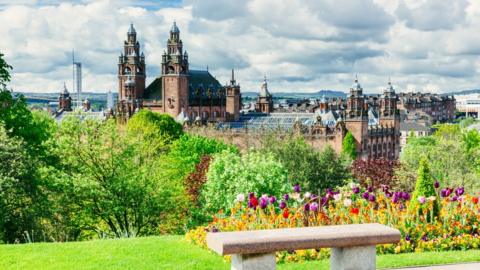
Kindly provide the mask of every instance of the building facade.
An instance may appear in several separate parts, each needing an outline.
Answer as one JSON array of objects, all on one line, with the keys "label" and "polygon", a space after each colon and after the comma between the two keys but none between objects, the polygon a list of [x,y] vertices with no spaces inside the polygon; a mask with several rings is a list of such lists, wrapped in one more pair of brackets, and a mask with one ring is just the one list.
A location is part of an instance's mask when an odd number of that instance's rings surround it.
[{"label": "building facade", "polygon": [[116,113],[119,118],[125,120],[132,116],[136,111],[142,108],[147,108],[155,112],[166,113],[175,118],[185,120],[209,122],[238,121],[240,116],[241,102],[240,85],[236,82],[233,70],[229,84],[223,86],[206,70],[193,70],[189,68],[189,57],[187,51],[183,47],[183,42],[180,37],[180,30],[174,21],[170,31],[166,51],[162,54],[161,73],[150,85],[145,86],[145,58],[143,53],[140,54],[140,45],[136,37],[136,32],[132,24],[127,33],[127,39],[124,43],[124,51],[119,59],[118,71],[119,91],[119,98],[116,108]]},{"label": "building facade", "polygon": [[432,123],[442,122],[449,122],[455,119],[456,102],[454,96],[444,96],[436,94],[426,93],[400,93],[398,96],[398,108],[403,111],[406,117],[405,120],[414,120],[416,119],[411,119],[419,116],[426,115],[430,119]]}]

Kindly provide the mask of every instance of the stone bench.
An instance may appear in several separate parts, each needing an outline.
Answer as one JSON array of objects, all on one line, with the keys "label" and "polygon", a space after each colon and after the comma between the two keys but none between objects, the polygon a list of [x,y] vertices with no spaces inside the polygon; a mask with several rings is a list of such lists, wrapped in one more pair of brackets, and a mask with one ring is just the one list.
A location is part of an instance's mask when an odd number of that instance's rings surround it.
[{"label": "stone bench", "polygon": [[231,270],[271,270],[276,269],[275,252],[280,251],[325,248],[332,248],[330,261],[332,270],[374,270],[376,266],[376,244],[397,243],[400,239],[400,232],[387,226],[375,223],[361,224],[326,226],[248,231],[207,233],[207,246],[220,255],[232,255]]}]

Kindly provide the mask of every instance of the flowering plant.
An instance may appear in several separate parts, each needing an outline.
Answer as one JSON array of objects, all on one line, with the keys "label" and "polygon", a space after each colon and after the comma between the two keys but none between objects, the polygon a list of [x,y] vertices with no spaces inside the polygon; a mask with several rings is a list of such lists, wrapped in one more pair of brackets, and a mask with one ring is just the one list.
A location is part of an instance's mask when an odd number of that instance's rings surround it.
[{"label": "flowering plant", "polygon": [[[238,195],[245,200],[237,200],[229,215],[222,214],[216,215],[211,223],[204,227],[200,227],[186,234],[187,240],[205,247],[205,237],[207,232],[226,231],[237,231],[267,229],[364,223],[381,223],[399,229],[402,235],[402,240],[397,244],[379,245],[376,250],[380,253],[395,253],[433,251],[478,248],[480,241],[478,230],[480,217],[479,210],[479,197],[475,195],[465,194],[463,187],[455,188],[446,188],[439,191],[435,183],[435,188],[438,194],[430,197],[419,197],[413,207],[409,207],[412,201],[410,193],[390,190],[387,186],[383,186],[379,189],[368,188],[363,191],[356,183],[335,191],[328,189],[322,196],[308,192],[302,193],[299,186],[294,186],[292,192],[284,195],[279,199],[264,194],[258,197],[253,192],[247,196]],[[277,259],[281,261],[285,260],[292,261],[324,258],[328,256],[328,251],[310,250],[306,251],[284,252],[277,253]],[[434,215],[434,203],[441,205],[438,215]]]}]

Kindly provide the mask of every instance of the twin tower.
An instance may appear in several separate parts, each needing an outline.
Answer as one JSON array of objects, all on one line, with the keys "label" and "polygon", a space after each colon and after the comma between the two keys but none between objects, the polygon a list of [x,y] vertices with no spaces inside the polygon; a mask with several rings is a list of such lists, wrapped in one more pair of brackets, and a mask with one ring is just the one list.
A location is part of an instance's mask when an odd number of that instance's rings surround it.
[{"label": "twin tower", "polygon": [[124,50],[118,60],[118,70],[119,94],[116,109],[117,116],[126,120],[142,107],[161,113],[167,113],[173,117],[194,121],[238,121],[240,116],[241,100],[240,85],[236,83],[233,70],[230,82],[223,86],[206,70],[190,70],[188,52],[183,50],[183,43],[180,37],[180,30],[174,22],[170,30],[170,34],[167,44],[167,50],[163,52],[162,56],[160,76],[154,79],[152,83],[146,87],[146,67],[144,54],[140,52],[140,47],[134,27],[132,23],[127,33],[127,39],[124,43]]}]

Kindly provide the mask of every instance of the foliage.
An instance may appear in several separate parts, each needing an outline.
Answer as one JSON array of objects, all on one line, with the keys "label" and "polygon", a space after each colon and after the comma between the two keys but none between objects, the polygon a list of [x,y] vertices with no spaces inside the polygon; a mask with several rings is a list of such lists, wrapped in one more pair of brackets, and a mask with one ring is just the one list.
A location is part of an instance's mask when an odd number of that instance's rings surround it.
[{"label": "foliage", "polygon": [[359,180],[361,184],[365,187],[371,186],[375,188],[379,188],[383,185],[393,186],[395,185],[394,170],[398,166],[398,162],[396,161],[381,159],[364,160],[358,159],[353,162],[352,167],[352,173],[355,178]]},{"label": "foliage", "polygon": [[[182,204],[183,190],[159,177],[158,170],[161,159],[144,152],[143,141],[131,140],[123,130],[116,126],[114,121],[110,120],[105,123],[87,120],[82,122],[77,118],[64,119],[55,139],[58,145],[56,150],[61,159],[62,170],[56,180],[70,200],[75,215],[84,218],[84,229],[93,231],[100,235],[104,234],[119,237],[127,237],[157,233],[165,215],[175,211],[183,211]],[[153,127],[146,127],[150,131]]]},{"label": "foliage", "polygon": [[4,59],[4,54],[0,53],[0,91],[5,89],[6,85],[10,80],[10,75],[9,70],[13,69],[12,68]]},{"label": "foliage", "polygon": [[23,240],[24,231],[31,231],[35,229],[36,219],[34,205],[36,189],[36,185],[34,175],[34,167],[31,166],[31,160],[26,150],[24,142],[21,139],[8,137],[4,127],[0,123],[0,220],[0,242],[15,242]]},{"label": "foliage", "polygon": [[[478,233],[478,225],[480,221],[479,210],[479,199],[478,194],[465,194],[462,187],[457,188],[453,194],[453,189],[443,189],[440,195],[435,195],[417,203],[407,192],[393,191],[386,187],[381,190],[363,190],[354,184],[336,191],[329,190],[322,196],[313,195],[309,192],[293,192],[279,200],[271,200],[271,196],[263,195],[257,199],[263,202],[256,208],[251,201],[258,198],[256,194],[251,195],[249,199],[237,200],[230,211],[219,212],[208,226],[203,226],[189,232],[186,236],[187,240],[204,247],[206,232],[220,232],[315,226],[335,225],[365,223],[380,223],[396,228],[401,231],[402,239],[398,244],[378,245],[377,250],[379,254],[393,253],[477,249],[480,244],[480,237]],[[282,261],[297,261],[326,258],[329,254],[324,250],[302,250],[277,253],[277,260]],[[443,204],[436,218],[432,218],[436,203]]]},{"label": "foliage", "polygon": [[469,118],[466,118],[460,121],[459,124],[460,128],[466,128],[471,125],[477,122],[477,120],[476,119],[472,117],[467,117]]},{"label": "foliage", "polygon": [[149,110],[143,109],[133,115],[129,120],[127,124],[127,128],[129,135],[140,140],[145,140],[145,150],[156,154],[160,151],[166,151],[165,147],[166,147],[173,141],[179,138],[183,133],[182,125],[178,123],[169,115],[156,113]]},{"label": "foliage", "polygon": [[438,130],[434,135],[425,137],[412,138],[402,150],[400,158],[401,164],[395,172],[396,177],[400,185],[408,190],[413,190],[420,159],[422,157],[426,157],[429,164],[432,176],[447,185],[461,185],[472,190],[479,187],[478,183],[474,181],[479,175],[479,162],[478,155],[480,148],[478,141],[478,132],[459,129],[457,125],[446,124],[437,126]]},{"label": "foliage", "polygon": [[342,147],[342,153],[348,157],[352,160],[355,160],[356,158],[357,153],[356,152],[356,144],[355,139],[351,132],[349,130],[343,140]]},{"label": "foliage", "polygon": [[[410,208],[415,208],[415,207],[419,208],[426,207],[424,203],[426,199],[431,197],[435,198],[437,194],[434,186],[435,182],[430,173],[430,168],[429,170],[428,162],[426,158],[422,158],[420,161],[419,169],[418,169],[416,185],[415,190],[412,197],[413,201]],[[433,201],[433,214],[434,216],[438,215],[439,210],[437,201]]]},{"label": "foliage", "polygon": [[297,182],[306,188],[312,190],[324,189],[330,187],[339,186],[343,185],[344,181],[350,177],[348,165],[342,158],[337,156],[334,150],[329,145],[322,151],[318,151],[306,143],[303,137],[289,134],[280,139],[276,134],[269,134],[262,140],[262,149],[259,151],[272,153],[277,160],[281,162],[288,172],[288,178],[292,181]]},{"label": "foliage", "polygon": [[207,181],[202,190],[202,197],[205,203],[204,206],[209,212],[215,212],[221,209],[229,209],[237,195],[237,194],[251,192],[272,194],[278,196],[286,192],[288,188],[287,173],[284,167],[270,154],[263,154],[259,152],[251,152],[241,156],[235,153],[225,151],[214,156],[214,160],[211,165],[207,173]]},{"label": "foliage", "polygon": [[206,155],[201,158],[199,163],[195,167],[195,171],[191,173],[185,178],[185,182],[184,184],[187,192],[192,202],[198,205],[198,198],[200,194],[200,191],[203,185],[207,180],[206,174],[208,170],[210,163],[212,159],[210,155]]}]

